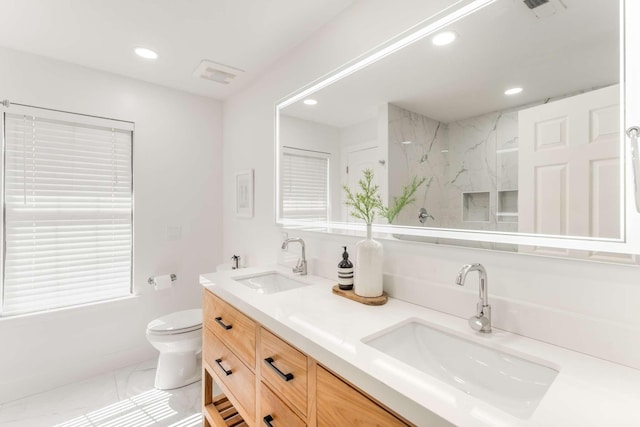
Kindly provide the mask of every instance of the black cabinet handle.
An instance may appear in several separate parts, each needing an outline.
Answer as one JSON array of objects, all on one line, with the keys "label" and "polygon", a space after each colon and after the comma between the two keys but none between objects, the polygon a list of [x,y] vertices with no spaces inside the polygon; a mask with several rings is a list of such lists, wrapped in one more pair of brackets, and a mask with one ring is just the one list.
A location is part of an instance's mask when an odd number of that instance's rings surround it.
[{"label": "black cabinet handle", "polygon": [[228,330],[232,329],[232,325],[227,325],[222,322],[222,317],[216,317],[214,320],[223,328],[226,330]]},{"label": "black cabinet handle", "polygon": [[224,368],[221,363],[222,361],[222,359],[216,359],[215,361],[216,363],[223,372],[228,376],[232,374],[232,371]]},{"label": "black cabinet handle", "polygon": [[286,373],[286,374],[279,370],[273,363],[274,362],[273,358],[269,357],[264,359],[264,362],[270,367],[285,381],[289,381],[293,379],[294,375],[291,373]]},{"label": "black cabinet handle", "polygon": [[273,421],[273,417],[270,415],[268,415],[263,418],[264,423],[269,427],[273,427],[273,424],[272,426],[271,421]]}]

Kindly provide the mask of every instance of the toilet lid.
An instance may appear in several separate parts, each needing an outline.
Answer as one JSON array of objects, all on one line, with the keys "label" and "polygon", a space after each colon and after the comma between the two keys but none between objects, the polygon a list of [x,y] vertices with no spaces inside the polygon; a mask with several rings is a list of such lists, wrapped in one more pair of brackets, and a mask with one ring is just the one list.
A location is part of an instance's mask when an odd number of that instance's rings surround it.
[{"label": "toilet lid", "polygon": [[154,334],[169,334],[189,332],[189,331],[196,330],[202,327],[202,309],[189,309],[191,310],[178,311],[156,319],[150,322],[147,327],[147,331]]}]

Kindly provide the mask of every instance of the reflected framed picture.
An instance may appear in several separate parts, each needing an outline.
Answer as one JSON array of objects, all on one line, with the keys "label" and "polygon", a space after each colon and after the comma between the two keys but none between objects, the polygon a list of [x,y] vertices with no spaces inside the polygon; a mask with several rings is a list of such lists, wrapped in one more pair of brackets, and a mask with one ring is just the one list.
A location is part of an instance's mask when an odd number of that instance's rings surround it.
[{"label": "reflected framed picture", "polygon": [[254,191],[254,173],[253,169],[241,171],[236,173],[235,178],[235,209],[236,217],[243,218],[252,218],[254,213],[253,209]]}]

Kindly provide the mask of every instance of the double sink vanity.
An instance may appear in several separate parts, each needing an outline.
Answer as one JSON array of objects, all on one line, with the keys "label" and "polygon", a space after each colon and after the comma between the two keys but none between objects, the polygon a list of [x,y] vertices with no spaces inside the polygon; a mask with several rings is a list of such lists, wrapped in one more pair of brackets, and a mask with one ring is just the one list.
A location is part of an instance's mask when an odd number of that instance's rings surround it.
[{"label": "double sink vanity", "polygon": [[500,330],[484,333],[471,330],[466,320],[392,298],[382,307],[365,306],[332,294],[333,281],[312,275],[298,276],[283,267],[252,268],[201,275],[204,292],[203,412],[206,426],[341,426],[364,425],[404,426],[571,426],[639,426],[640,372],[636,370]]},{"label": "double sink vanity", "polygon": [[[579,286],[587,263],[618,263],[634,269],[640,262],[640,184],[640,161],[637,156],[640,80],[638,2],[587,0],[555,1],[455,0],[433,3],[433,14],[383,43],[275,103],[275,220],[283,229],[340,235],[334,243],[361,230],[341,197],[345,189],[358,193],[362,176],[374,176],[379,204],[394,205],[418,181],[412,202],[371,227],[394,248],[415,245],[401,252],[428,256],[431,267],[441,259],[450,264],[452,254],[469,255],[468,249],[440,257],[437,250],[422,250],[420,242],[505,251],[514,262],[521,253],[546,272],[523,277],[520,286],[505,286],[495,299],[492,314],[483,266],[470,264],[443,286],[464,286],[467,273],[478,271],[480,296],[474,315],[469,320],[401,300],[420,293],[422,304],[457,313],[455,294],[447,291],[447,304],[436,304],[439,292],[405,274],[405,258],[397,254],[386,261],[400,279],[387,286],[392,298],[383,306],[366,306],[333,294],[334,281],[308,274],[302,239],[286,239],[283,245],[301,243],[302,258],[293,271],[280,267],[243,269],[200,276],[205,289],[203,374],[205,426],[382,426],[545,427],[640,427],[640,370],[497,329],[494,324],[638,367],[636,294],[622,287],[637,284],[635,272],[616,279],[616,268],[604,264],[584,290]],[[313,197],[292,183],[318,183]],[[437,36],[449,34],[450,45],[436,43]],[[520,279],[503,266],[505,281]],[[259,251],[248,238],[244,249]],[[594,308],[600,297],[607,304]],[[569,266],[557,268],[565,257]]]}]

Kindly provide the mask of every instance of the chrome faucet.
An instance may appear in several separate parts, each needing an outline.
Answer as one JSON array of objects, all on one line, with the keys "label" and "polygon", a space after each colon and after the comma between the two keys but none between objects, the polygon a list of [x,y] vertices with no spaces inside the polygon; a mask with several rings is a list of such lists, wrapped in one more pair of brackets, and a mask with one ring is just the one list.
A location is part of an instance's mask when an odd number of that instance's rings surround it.
[{"label": "chrome faucet", "polygon": [[305,244],[302,238],[287,238],[282,245],[283,250],[287,249],[289,242],[296,242],[300,243],[301,247],[301,257],[298,261],[297,265],[293,269],[293,273],[298,273],[302,275],[307,275],[307,264],[305,252]]},{"label": "chrome faucet", "polygon": [[467,275],[470,271],[478,271],[479,275],[479,300],[477,304],[477,311],[476,315],[471,317],[468,322],[471,328],[477,331],[485,333],[491,333],[491,307],[488,303],[488,284],[486,270],[480,263],[464,265],[457,275],[456,282],[457,285],[464,286],[464,282]]}]

